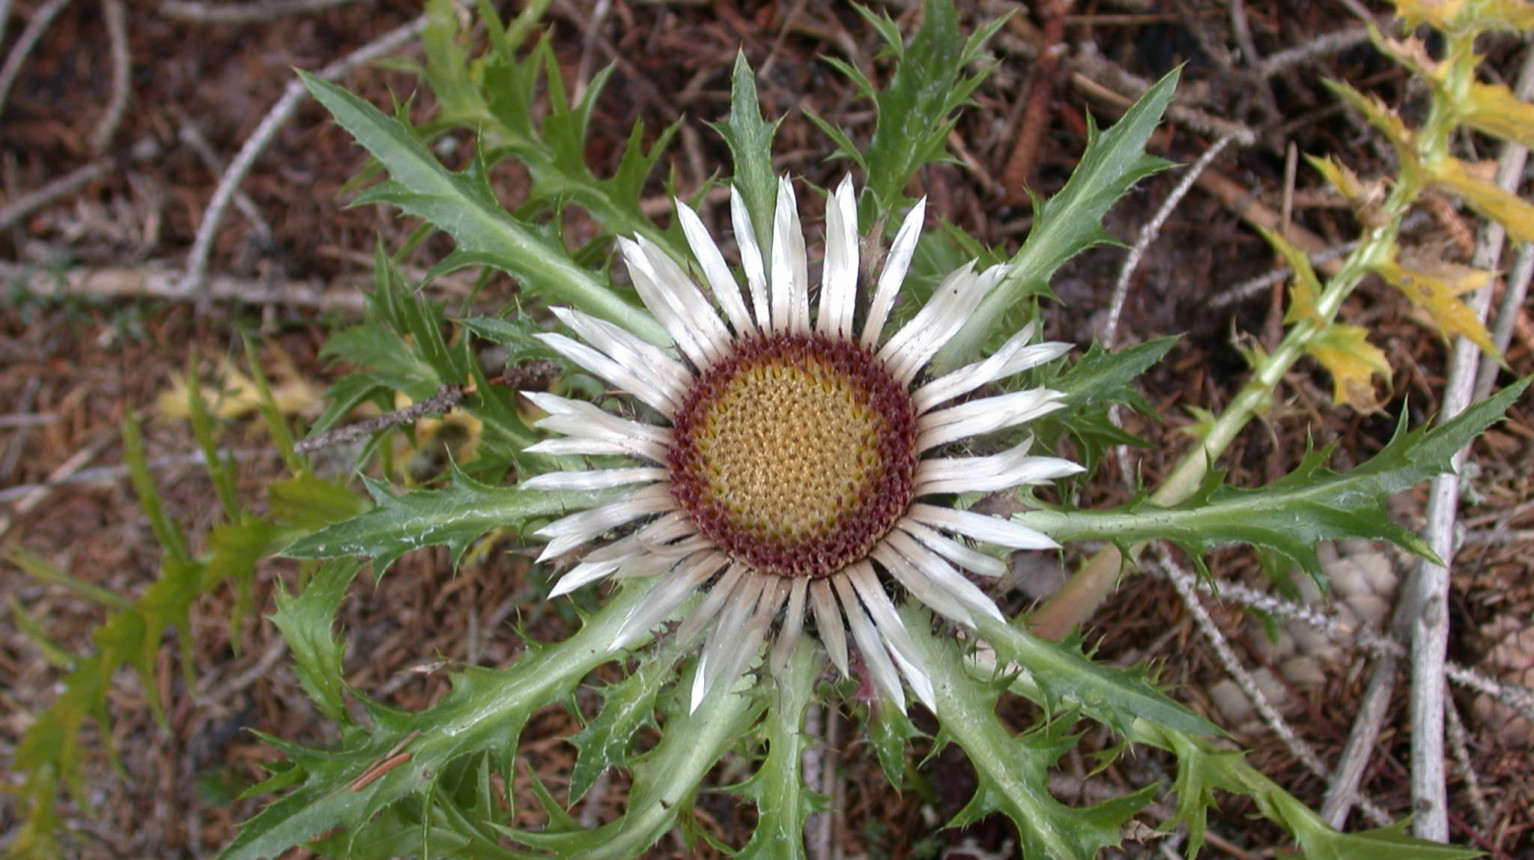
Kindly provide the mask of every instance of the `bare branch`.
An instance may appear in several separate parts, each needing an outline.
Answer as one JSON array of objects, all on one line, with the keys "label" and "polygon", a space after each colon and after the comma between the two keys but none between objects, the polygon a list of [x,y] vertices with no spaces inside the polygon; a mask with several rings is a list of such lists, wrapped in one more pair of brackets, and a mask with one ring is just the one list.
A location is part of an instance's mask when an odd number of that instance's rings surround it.
[{"label": "bare branch", "polygon": [[4,63],[0,68],[0,113],[3,113],[9,92],[33,48],[58,14],[69,4],[72,0],[50,0],[38,8],[20,35]]},{"label": "bare branch", "polygon": [[1110,348],[1115,344],[1117,329],[1131,280],[1146,250],[1156,239],[1165,223],[1187,193],[1205,170],[1222,151],[1237,138],[1231,135],[1225,135],[1216,140],[1194,163],[1159,208],[1149,223],[1142,229],[1139,237],[1129,252],[1122,266],[1114,289],[1101,339],[1104,346]]},{"label": "bare branch", "polygon": [[104,113],[90,137],[92,146],[99,152],[106,149],[120,126],[127,109],[131,88],[131,58],[128,39],[126,11],[122,0],[102,0],[103,17],[109,34],[112,75],[112,92]]},{"label": "bare branch", "polygon": [[[247,140],[224,174],[206,209],[186,265],[186,273],[179,288],[186,293],[194,293],[202,287],[215,238],[225,210],[258,157],[307,96],[307,91],[301,80],[295,79],[288,84],[284,93]],[[340,77],[355,68],[389,53],[410,41],[426,26],[427,17],[422,15],[323,68],[316,77],[329,81]]]},{"label": "bare branch", "polygon": [[[1312,746],[1297,736],[1282,716],[1262,692],[1251,675],[1243,666],[1219,628],[1200,601],[1195,577],[1173,559],[1163,543],[1158,542],[1152,545],[1157,563],[1177,590],[1199,629],[1213,649],[1221,665],[1252,702],[1265,724],[1278,736],[1290,753],[1314,775],[1324,780],[1330,772]],[[1389,825],[1391,819],[1384,811],[1363,796],[1357,796],[1356,803],[1368,818],[1379,826]]]},{"label": "bare branch", "polygon": [[[1420,838],[1445,842],[1449,835],[1446,774],[1444,756],[1445,688],[1442,682],[1449,640],[1448,604],[1451,574],[1446,566],[1425,562],[1417,566],[1406,588],[1413,601],[1411,680],[1411,767],[1414,816],[1413,833]],[[1433,479],[1430,486],[1424,538],[1440,559],[1452,564],[1460,473],[1468,453],[1468,447],[1451,458],[1451,470]],[[1458,337],[1450,357],[1439,421],[1451,420],[1471,405],[1480,349],[1467,338]],[[1479,269],[1495,269],[1499,264],[1506,231],[1495,221],[1484,226],[1473,263]],[[1500,188],[1516,190],[1527,156],[1527,149],[1508,141],[1499,159],[1496,181]],[[1527,52],[1516,88],[1516,97],[1525,102],[1534,96],[1534,49]],[[1492,293],[1488,286],[1467,297],[1466,302],[1479,320],[1485,320]]]},{"label": "bare branch", "polygon": [[160,6],[159,12],[167,17],[207,23],[229,24],[268,21],[281,17],[312,13],[355,2],[373,3],[375,0],[266,0],[262,2],[238,3],[206,3],[189,0],[164,0]]},{"label": "bare branch", "polygon": [[145,298],[182,301],[193,297],[258,306],[277,306],[360,313],[365,305],[365,297],[359,288],[364,284],[341,284],[327,291],[299,281],[270,283],[219,276],[208,278],[202,296],[189,296],[180,290],[180,273],[168,269],[130,268],[73,269],[61,272],[39,267],[0,262],[0,281],[43,297],[60,298],[76,295],[91,295],[110,298],[131,299]]},{"label": "bare branch", "polygon": [[431,397],[403,408],[395,410],[361,421],[335,428],[298,442],[294,447],[298,453],[309,453],[320,449],[361,439],[388,427],[410,424],[429,414],[445,414],[462,401],[466,395],[474,393],[473,385],[443,385]]}]

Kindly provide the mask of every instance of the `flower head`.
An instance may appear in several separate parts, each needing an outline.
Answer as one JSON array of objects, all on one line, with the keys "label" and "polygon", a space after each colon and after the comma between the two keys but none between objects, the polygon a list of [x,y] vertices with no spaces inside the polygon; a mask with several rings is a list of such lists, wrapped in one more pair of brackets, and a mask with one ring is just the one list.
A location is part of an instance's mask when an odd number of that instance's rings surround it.
[{"label": "flower head", "polygon": [[[984,360],[925,382],[918,375],[1005,276],[1002,266],[976,273],[972,263],[949,274],[917,315],[886,339],[883,331],[915,250],[926,202],[918,202],[901,225],[858,325],[859,245],[852,183],[845,178],[828,201],[823,276],[813,320],[805,246],[792,185],[780,179],[769,262],[764,260],[742,198],[732,191],[732,217],[746,282],[744,293],[696,213],[678,200],[677,214],[714,301],[659,247],[643,239],[620,239],[621,254],[642,300],[674,339],[678,358],[603,320],[564,308],[554,312],[581,340],[553,333],[538,336],[565,357],[656,410],[665,425],[620,418],[587,403],[542,392],[526,395],[549,414],[537,426],[562,434],[527,449],[548,454],[622,455],[639,465],[582,472],[551,472],[524,481],[532,489],[634,488],[619,500],[558,519],[538,532],[549,541],[541,560],[597,543],[555,586],[556,596],[606,577],[662,576],[617,635],[620,648],[641,639],[697,592],[707,591],[674,633],[684,643],[707,634],[691,694],[694,709],[714,687],[730,687],[773,637],[770,664],[780,670],[803,635],[808,614],[832,661],[843,674],[849,673],[848,633],[878,687],[903,707],[902,674],[920,699],[932,706],[932,684],[889,594],[900,590],[957,623],[969,625],[977,613],[1001,617],[996,605],[964,575],[998,576],[1005,564],[969,546],[972,541],[1025,549],[1054,548],[1052,539],[1008,520],[929,503],[928,496],[1008,490],[1077,473],[1081,467],[1063,459],[1029,455],[1031,439],[991,457],[939,456],[954,442],[1022,424],[1062,406],[1060,393],[1039,388],[955,402],[982,387],[1058,357],[1070,348],[1062,343],[1034,343],[1031,324]],[[617,528],[628,533],[602,544],[601,537]]]}]

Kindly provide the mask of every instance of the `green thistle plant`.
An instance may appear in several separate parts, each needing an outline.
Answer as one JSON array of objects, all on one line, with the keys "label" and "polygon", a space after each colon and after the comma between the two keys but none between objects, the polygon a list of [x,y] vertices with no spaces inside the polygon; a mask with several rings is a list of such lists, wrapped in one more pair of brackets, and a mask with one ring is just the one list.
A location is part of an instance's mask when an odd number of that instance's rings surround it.
[{"label": "green thistle plant", "polygon": [[[373,483],[374,510],[319,530],[283,550],[295,558],[370,556],[381,571],[407,548],[446,543],[456,559],[491,530],[547,540],[540,562],[584,551],[551,590],[554,598],[607,578],[619,584],[570,640],[535,648],[505,670],[467,669],[438,706],[406,716],[323,682],[340,659],[329,621],[357,564],[329,561],[278,614],[285,633],[309,644],[298,665],[327,713],[341,714],[348,694],[368,711],[339,751],[287,749],[293,764],[271,783],[290,790],[249,823],[224,856],[260,858],[325,835],[319,848],[346,857],[408,852],[471,856],[635,857],[675,826],[694,834],[688,811],[708,772],[728,754],[756,759],[756,776],[739,789],[761,816],[743,856],[802,856],[804,819],[819,804],[799,773],[806,708],[837,693],[826,672],[869,677],[876,692],[868,714],[886,772],[898,779],[914,729],[903,713],[908,688],[940,721],[939,744],[957,743],[977,766],[982,785],[955,825],[998,811],[1015,822],[1027,857],[1089,858],[1120,841],[1120,828],[1152,798],[1151,788],[1087,808],[1062,805],[1044,787],[1051,767],[1080,737],[1075,724],[1095,720],[1129,743],[1166,748],[1179,759],[1177,816],[1196,855],[1215,789],[1249,795],[1309,851],[1346,855],[1390,844],[1403,857],[1467,856],[1458,849],[1413,842],[1394,829],[1344,836],[1211,740],[1219,730],[1160,693],[1142,672],[1103,668],[1076,649],[1031,636],[958,571],[994,576],[1008,548],[1047,548],[1058,539],[1167,537],[1194,550],[1237,540],[1276,550],[1313,569],[1316,540],[1381,536],[1420,552],[1424,547],[1384,516],[1383,498],[1444,468],[1450,453],[1496,419],[1519,390],[1509,390],[1436,430],[1404,433],[1372,463],[1343,476],[1325,471],[1320,453],[1283,481],[1258,491],[1224,490],[1216,472],[1182,507],[1096,512],[1048,509],[997,520],[964,509],[973,498],[1079,472],[1021,432],[1028,422],[1063,424],[1106,402],[1132,400],[1125,386],[1167,343],[1110,356],[1095,349],[1039,389],[1019,381],[1023,370],[1059,361],[1067,346],[1034,343],[1033,297],[1064,260],[1103,239],[1102,213],[1138,179],[1167,165],[1142,151],[1176,84],[1170,75],[1089,146],[1067,187],[1039,207],[1037,225],[1019,253],[991,268],[924,273],[940,283],[920,307],[896,307],[925,215],[898,193],[921,165],[942,155],[940,138],[964,98],[926,99],[933,74],[967,93],[979,78],[949,79],[977,59],[984,35],[961,40],[950,5],[933,1],[913,42],[903,46],[892,23],[875,18],[899,62],[889,93],[852,73],[880,111],[876,145],[861,154],[843,132],[830,136],[869,179],[861,196],[847,180],[828,194],[822,283],[813,290],[793,184],[769,170],[774,123],[762,119],[749,67],[737,62],[731,117],[718,127],[735,156],[731,207],[743,275],[737,275],[690,207],[677,203],[679,235],[621,218],[586,167],[549,153],[577,151],[592,94],[568,108],[551,63],[537,51],[522,61],[498,44],[466,74],[450,75],[441,33],[427,68],[484,127],[484,154],[461,175],[441,168],[408,125],[329,85],[310,80],[311,91],[391,175],[364,195],[447,230],[460,249],[443,267],[484,264],[516,275],[526,300],[548,303],[570,337],[517,320],[466,319],[461,328],[525,355],[554,355],[568,369],[565,394],[527,392],[543,416],[527,427],[506,395],[480,384],[465,350],[431,334],[417,390],[472,381],[492,445],[487,459],[516,468],[515,485],[482,483],[502,471],[478,461],[453,470],[448,488],[399,494]],[[574,741],[580,753],[564,800],[535,785],[547,824],[537,831],[515,826],[491,775],[511,783],[518,738],[532,712],[566,700],[599,664],[636,659],[625,679],[599,689],[601,708]],[[606,276],[583,268],[532,225],[499,209],[486,181],[488,158],[524,158],[535,175],[534,198],[575,201],[613,231],[642,309]],[[618,767],[634,778],[623,816],[594,830],[578,826],[568,813],[605,769]],[[444,321],[385,274],[373,304],[396,318],[381,328],[428,334]],[[865,228],[897,224],[880,276],[861,283],[857,261]],[[1001,695],[1029,697],[1050,717],[1018,736],[996,717]],[[633,397],[624,418],[577,396],[582,372]],[[542,68],[554,103],[541,128],[527,117],[527,93]],[[655,159],[635,134],[623,159],[630,190]],[[944,457],[945,446],[973,436],[996,455]],[[335,352],[356,359],[381,327],[375,322]],[[657,726],[661,741],[641,752],[631,739],[641,727]],[[1250,513],[1276,504],[1293,515],[1267,521]],[[954,397],[984,388],[991,395],[953,406]]]},{"label": "green thistle plant", "polygon": [[[1419,136],[1360,93],[1343,92],[1399,146],[1404,170],[1374,235],[1327,286],[1275,236],[1297,271],[1290,336],[1273,356],[1255,356],[1256,378],[1233,408],[1212,421],[1198,460],[1162,491],[1109,512],[1043,506],[1026,488],[1092,469],[1103,446],[1124,437],[1105,420],[1108,403],[1138,403],[1131,382],[1172,345],[1165,339],[1118,352],[1038,342],[1038,297],[1063,262],[1105,240],[1102,215],[1139,180],[1170,165],[1143,150],[1173,95],[1176,73],[1157,83],[1108,131],[1093,129],[1077,169],[1061,192],[1039,204],[1028,241],[994,265],[923,270],[924,261],[969,255],[977,243],[923,230],[926,204],[903,196],[917,170],[943,157],[943,140],[985,71],[973,72],[994,26],[962,38],[950,0],[930,0],[908,44],[890,18],[863,13],[889,44],[896,70],[884,92],[854,67],[838,64],[878,110],[866,151],[846,131],[816,120],[859,176],[826,192],[824,250],[807,248],[794,183],[770,168],[775,122],[762,117],[750,66],[736,61],[730,116],[715,127],[732,151],[731,210],[739,272],[685,202],[668,230],[641,214],[638,199],[676,127],[647,148],[637,126],[613,178],[597,178],[580,157],[603,74],[572,104],[546,41],[519,55],[538,8],[507,27],[481,2],[490,46],[471,59],[448,3],[435,0],[422,73],[443,111],[421,128],[312,77],[309,90],[389,175],[357,200],[391,205],[452,237],[457,249],[427,276],[473,265],[515,276],[523,305],[515,315],[453,319],[406,284],[381,248],[366,322],[335,335],[326,353],[363,369],[337,383],[315,434],[335,426],[358,404],[455,391],[483,430],[477,454],[422,490],[364,477],[371,503],[310,475],[278,418],[276,437],[297,476],[272,488],[272,520],[237,514],[212,562],[190,559],[173,525],[153,516],[185,602],[197,592],[186,565],[208,580],[273,551],[304,562],[300,588],[279,597],[273,619],[290,647],[301,685],[341,738],[325,750],[269,739],[288,759],[250,794],[278,793],[221,855],[250,860],[301,848],[331,857],[637,857],[670,831],[712,840],[691,814],[700,790],[726,757],[747,760],[752,776],[730,788],[759,812],[740,857],[803,857],[805,819],[825,802],[804,782],[805,716],[813,704],[845,705],[859,716],[887,776],[899,785],[918,729],[907,716],[908,692],[938,720],[933,746],[957,745],[977,768],[980,786],[953,826],[1001,812],[1015,824],[1025,856],[1085,860],[1114,845],[1159,790],[1155,785],[1093,806],[1067,806],[1049,793],[1049,771],[1097,723],[1119,742],[1102,760],[1142,746],[1166,750],[1178,763],[1165,830],[1184,828],[1189,858],[1203,847],[1206,814],[1224,792],[1248,796],[1311,857],[1465,858],[1474,852],[1412,840],[1397,827],[1344,835],[1218,742],[1219,729],[1166,695],[1144,669],[1101,666],[1078,647],[1037,637],[965,575],[998,576],[1010,551],[1089,539],[1112,541],[1127,553],[1146,540],[1168,539],[1199,555],[1211,546],[1243,542],[1287,557],[1318,576],[1317,541],[1384,538],[1429,558],[1432,551],[1386,516],[1385,498],[1447,469],[1452,454],[1498,419],[1528,383],[1514,385],[1432,430],[1404,427],[1378,456],[1345,475],[1326,470],[1326,452],[1313,452],[1289,475],[1261,489],[1232,489],[1209,464],[1303,353],[1325,363],[1344,398],[1384,365],[1362,335],[1331,320],[1346,293],[1370,270],[1429,297],[1445,330],[1480,337],[1452,301],[1465,280],[1404,265],[1393,244],[1401,213],[1426,186],[1454,191],[1491,217],[1526,226],[1524,204],[1494,195],[1443,147],[1454,124],[1523,134],[1503,92],[1470,81],[1467,54],[1433,65],[1407,43],[1379,43],[1435,80],[1459,112],[1435,113]],[[441,544],[458,560],[501,539],[543,549],[536,570],[552,601],[610,579],[606,597],[584,601],[580,630],[561,642],[528,645],[512,666],[457,670],[448,696],[420,713],[399,712],[344,684],[336,615],[365,560],[379,577],[405,552]],[[621,677],[594,690],[601,703],[571,742],[579,751],[563,798],[531,776],[542,827],[527,828],[511,794],[523,732],[541,708],[567,708],[600,666],[618,663]],[[90,676],[69,690],[66,726],[28,736],[29,793],[50,798],[60,778],[53,753],[102,700]],[[490,383],[476,358],[485,343],[560,367],[554,390],[518,393]],[[587,829],[570,812],[610,768],[632,776],[619,818]],[[501,159],[516,159],[533,177],[527,204],[506,212],[488,178]],[[475,159],[460,173],[443,167],[427,144],[456,126],[480,132]],[[1402,11],[1473,42],[1467,16],[1512,13],[1504,2],[1491,11],[1427,4]],[[566,207],[581,207],[603,231],[587,249],[567,249],[561,230]],[[1015,695],[1037,704],[1045,716],[1020,734],[997,715],[1001,700]],[[974,510],[982,494],[1002,494],[1025,510],[1005,519]],[[1364,187],[1342,166],[1317,162],[1343,193]],[[877,277],[861,278],[864,248],[889,247]],[[1075,440],[1081,465],[1048,449],[1063,437]],[[624,267],[616,275],[601,263],[615,242]],[[133,474],[152,514],[154,487]],[[917,255],[918,243],[946,243],[940,254]],[[579,553],[561,574],[544,563]]]}]

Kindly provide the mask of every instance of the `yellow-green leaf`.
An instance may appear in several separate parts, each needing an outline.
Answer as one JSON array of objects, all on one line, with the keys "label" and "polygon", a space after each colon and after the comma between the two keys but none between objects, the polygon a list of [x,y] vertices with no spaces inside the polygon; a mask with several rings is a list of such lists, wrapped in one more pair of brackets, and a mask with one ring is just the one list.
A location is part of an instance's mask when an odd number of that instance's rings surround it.
[{"label": "yellow-green leaf", "polygon": [[1448,62],[1434,60],[1422,40],[1409,36],[1403,39],[1390,38],[1371,24],[1369,28],[1370,39],[1377,49],[1402,65],[1410,68],[1429,80],[1440,84],[1446,79],[1449,66]]},{"label": "yellow-green leaf", "polygon": [[1484,217],[1501,223],[1516,240],[1527,242],[1534,241],[1534,206],[1490,182],[1490,176],[1494,167],[1491,162],[1468,164],[1452,157],[1433,169],[1432,178],[1435,185],[1461,199]]},{"label": "yellow-green leaf", "polygon": [[1468,111],[1464,116],[1465,122],[1476,130],[1495,137],[1516,142],[1528,148],[1534,148],[1534,105],[1519,101],[1505,85],[1472,84]]},{"label": "yellow-green leaf", "polygon": [[1483,322],[1469,306],[1456,297],[1489,285],[1493,276],[1492,272],[1439,260],[1409,260],[1404,264],[1396,257],[1374,267],[1377,273],[1406,296],[1413,303],[1426,311],[1446,337],[1456,334],[1465,336],[1485,352],[1494,355],[1499,354]]},{"label": "yellow-green leaf", "polygon": [[1437,29],[1448,31],[1456,28],[1461,14],[1467,4],[1467,0],[1393,0],[1398,16],[1402,18],[1407,30],[1411,30],[1422,24],[1427,24]]},{"label": "yellow-green leaf", "polygon": [[1347,403],[1360,412],[1372,412],[1378,408],[1381,401],[1376,397],[1373,377],[1378,374],[1388,386],[1391,379],[1391,369],[1384,353],[1367,340],[1368,331],[1361,327],[1337,323],[1328,327],[1309,341],[1304,348],[1331,374],[1334,385],[1334,403]]},{"label": "yellow-green leaf", "polygon": [[1333,81],[1325,81],[1326,86],[1359,112],[1384,135],[1396,150],[1401,161],[1401,171],[1404,179],[1416,175],[1420,168],[1420,161],[1416,149],[1416,138],[1397,112],[1390,108],[1376,96],[1367,95],[1344,83]]},{"label": "yellow-green leaf", "polygon": [[1494,29],[1527,32],[1534,32],[1534,5],[1522,0],[1469,0],[1468,4],[1472,17],[1467,23],[1473,24],[1473,29],[1481,31]]},{"label": "yellow-green leaf", "polygon": [[1284,260],[1294,273],[1294,280],[1291,292],[1291,304],[1284,320],[1286,324],[1301,320],[1320,320],[1316,310],[1316,302],[1322,290],[1322,286],[1305,253],[1289,242],[1279,233],[1258,227],[1260,234]]},{"label": "yellow-green leaf", "polygon": [[1360,197],[1364,191],[1363,186],[1355,172],[1330,156],[1320,157],[1305,155],[1307,162],[1329,182],[1341,195],[1350,200]]},{"label": "yellow-green leaf", "polygon": [[1328,156],[1320,158],[1306,155],[1306,159],[1340,194],[1344,196],[1364,223],[1372,225],[1380,220],[1379,207],[1388,194],[1385,182],[1378,178],[1362,181],[1352,169]]},{"label": "yellow-green leaf", "polygon": [[1402,18],[1408,31],[1424,23],[1450,34],[1476,33],[1494,30],[1534,31],[1534,6],[1524,0],[1394,0],[1398,15]]}]

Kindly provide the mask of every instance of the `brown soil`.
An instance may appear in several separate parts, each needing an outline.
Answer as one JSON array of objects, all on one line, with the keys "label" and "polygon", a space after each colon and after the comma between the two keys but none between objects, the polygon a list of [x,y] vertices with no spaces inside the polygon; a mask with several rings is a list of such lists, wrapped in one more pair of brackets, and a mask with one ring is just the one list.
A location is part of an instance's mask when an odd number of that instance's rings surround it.
[{"label": "brown soil", "polygon": [[[126,112],[102,149],[91,142],[113,92],[105,2],[68,4],[21,66],[0,122],[0,208],[82,166],[99,161],[101,175],[0,230],[0,256],[32,267],[180,267],[219,177],[186,134],[195,128],[220,165],[228,164],[299,68],[316,69],[413,18],[415,2],[382,0],[246,23],[213,25],[172,16],[172,3],[129,3],[130,96]],[[197,548],[218,507],[185,422],[157,420],[154,403],[173,375],[242,359],[241,334],[256,334],[264,367],[322,386],[335,375],[317,353],[338,318],[293,302],[244,305],[95,297],[42,298],[8,285],[0,303],[0,470],[0,557],[24,548],[82,580],[132,599],[157,575],[155,540],[121,469],[120,421],[141,415],[164,503]],[[260,570],[250,612],[236,620],[234,595],[221,591],[196,605],[189,667],[174,633],[165,635],[153,691],[125,673],[112,690],[110,738],[86,732],[88,796],[63,802],[69,854],[85,857],[211,857],[260,802],[234,799],[277,755],[245,729],[312,744],[333,734],[302,696],[268,615],[278,583],[292,584],[293,568],[274,561]],[[683,113],[686,124],[659,172],[691,190],[727,164],[727,150],[705,123],[727,113],[730,62],[740,48],[757,68],[768,114],[788,113],[778,137],[778,168],[827,186],[847,168],[823,160],[832,147],[804,114],[809,109],[866,141],[872,115],[846,82],[814,59],[822,52],[871,69],[878,40],[854,13],[818,3],[662,4],[617,0],[595,33],[593,2],[561,0],[550,11],[567,81],[616,62],[587,153],[600,175],[613,166],[634,120],[659,130]],[[1338,155],[1365,176],[1389,170],[1384,149],[1319,84],[1323,76],[1344,78],[1412,111],[1422,98],[1366,45],[1328,54],[1256,86],[1241,77],[1228,3],[1080,3],[1063,31],[1072,59],[1089,48],[1146,78],[1186,61],[1185,103],[1258,130],[1259,143],[1221,155],[1215,167],[1276,211],[1283,197],[1285,148]],[[1270,321],[1267,294],[1216,307],[1212,297],[1275,265],[1267,246],[1227,205],[1196,189],[1174,214],[1136,274],[1119,332],[1127,341],[1181,332],[1178,348],[1142,382],[1159,415],[1132,423],[1152,443],[1139,460],[1145,481],[1155,483],[1187,446],[1185,407],[1226,404],[1245,377],[1231,331],[1263,333]],[[505,556],[452,571],[442,551],[407,555],[381,583],[355,587],[341,618],[353,641],[346,681],[400,708],[423,709],[446,691],[445,661],[505,666],[520,650],[511,622],[544,642],[566,635],[574,620],[566,605],[526,606],[526,565]],[[342,186],[365,162],[352,142],[310,103],[283,129],[242,186],[271,232],[231,207],[220,230],[211,270],[256,285],[297,281],[317,291],[367,276],[376,234],[397,248],[413,225],[378,207],[345,208]],[[1244,434],[1225,458],[1235,484],[1256,485],[1292,468],[1307,443],[1338,444],[1338,462],[1359,463],[1384,444],[1404,403],[1415,423],[1436,412],[1444,383],[1445,342],[1377,283],[1363,288],[1342,314],[1385,348],[1397,376],[1380,415],[1333,406],[1326,374],[1306,362],[1285,382],[1279,407]],[[1534,525],[1534,412],[1527,398],[1473,450],[1461,518],[1473,538],[1455,560],[1452,658],[1494,674],[1517,670],[1484,658],[1510,639],[1504,620],[1534,616],[1533,542],[1497,538]],[[1012,249],[1026,234],[1028,211],[997,196],[1030,93],[1043,20],[1022,7],[993,44],[999,65],[952,137],[956,163],[926,169],[918,180],[934,211],[986,242]],[[989,819],[960,832],[937,827],[967,801],[973,776],[954,750],[917,762],[931,789],[893,793],[850,721],[840,721],[840,848],[869,856],[1014,856],[1011,826]],[[1483,805],[1478,809],[1465,773],[1451,774],[1455,838],[1507,858],[1534,852],[1534,752],[1504,731],[1506,719],[1455,687]],[[1135,576],[1108,602],[1086,631],[1104,659],[1152,660],[1183,700],[1208,713],[1207,689],[1225,675],[1167,582]],[[8,761],[24,729],[54,700],[62,672],[15,623],[0,628],[0,755]],[[1085,145],[1084,113],[1111,124],[1120,108],[1071,81],[1068,59],[1026,173],[1036,193],[1057,191]],[[1294,726],[1330,762],[1337,760],[1370,670],[1364,655],[1350,651],[1322,685],[1295,689]],[[88,653],[105,608],[0,564],[0,590],[65,653]],[[1123,252],[1098,248],[1059,275],[1048,334],[1085,344],[1099,330]],[[1264,57],[1353,25],[1341,3],[1246,3],[1249,36]],[[1396,819],[1410,813],[1404,683],[1363,788]],[[253,500],[283,470],[256,418],[228,421],[223,441],[242,457],[240,490]],[[557,785],[572,762],[572,721],[563,711],[536,719],[525,738],[529,764]],[[1252,823],[1244,803],[1222,803],[1210,856],[1272,857],[1276,832]],[[1265,729],[1238,734],[1255,764],[1313,806],[1324,791]],[[1292,218],[1334,243],[1350,237],[1350,216],[1320,200],[1321,181],[1301,163]],[[1146,181],[1111,213],[1109,230],[1132,241],[1178,180],[1175,171]],[[342,82],[377,103],[416,93],[415,112],[429,117],[433,104],[406,72],[368,67]],[[753,815],[728,794],[702,797],[699,817],[728,843],[743,844]],[[1211,135],[1173,121],[1151,140],[1154,153],[1187,165],[1212,144]],[[1166,776],[1166,760],[1145,755],[1123,759],[1103,779],[1126,790]],[[1249,667],[1263,662],[1245,611],[1208,602]],[[1263,582],[1250,553],[1224,552],[1210,561],[1221,578]],[[1526,313],[1501,381],[1534,371]],[[1091,504],[1123,502],[1114,466],[1104,465]],[[11,11],[5,51],[43,3],[19,0]],[[1511,79],[1514,44],[1488,43],[1491,69]],[[25,812],[0,795],[0,846]],[[1460,227],[1452,212],[1419,228],[1426,242]],[[1402,500],[1401,516],[1420,519],[1425,489]],[[415,261],[429,267],[447,246],[428,242]],[[690,854],[679,841],[663,840],[654,857]],[[1091,761],[1063,761],[1065,779],[1091,771]],[[1131,857],[1154,854],[1154,840],[1128,843]],[[514,201],[524,180],[506,175],[503,194]],[[147,707],[150,695],[166,704],[164,724]],[[890,6],[908,32],[916,17]]]}]

